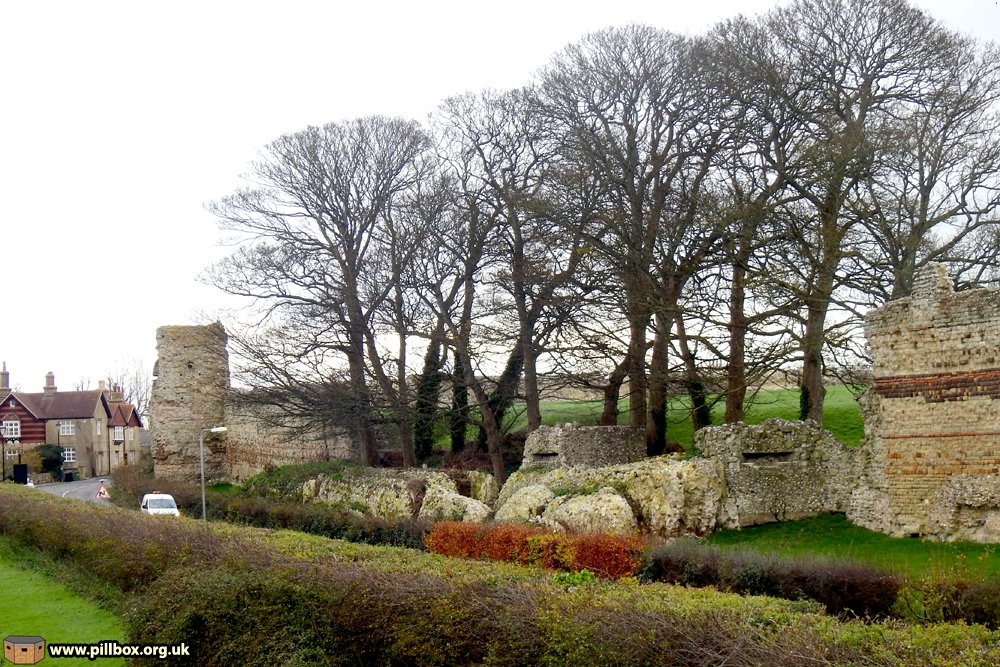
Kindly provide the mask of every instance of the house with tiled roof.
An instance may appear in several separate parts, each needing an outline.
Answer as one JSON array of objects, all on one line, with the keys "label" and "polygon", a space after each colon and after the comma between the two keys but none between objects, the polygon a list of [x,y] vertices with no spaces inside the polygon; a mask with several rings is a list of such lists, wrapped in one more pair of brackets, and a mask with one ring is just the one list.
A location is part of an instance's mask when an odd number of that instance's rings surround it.
[{"label": "house with tiled roof", "polygon": [[5,442],[4,455],[9,459],[20,456],[26,449],[42,444],[55,444],[63,450],[63,471],[78,479],[106,475],[122,464],[138,461],[140,436],[139,432],[143,427],[141,418],[133,405],[124,400],[120,387],[108,389],[102,380],[98,389],[79,391],[58,391],[53,373],[48,372],[42,392],[23,392],[10,390],[9,375],[4,362],[0,377],[0,432]]}]

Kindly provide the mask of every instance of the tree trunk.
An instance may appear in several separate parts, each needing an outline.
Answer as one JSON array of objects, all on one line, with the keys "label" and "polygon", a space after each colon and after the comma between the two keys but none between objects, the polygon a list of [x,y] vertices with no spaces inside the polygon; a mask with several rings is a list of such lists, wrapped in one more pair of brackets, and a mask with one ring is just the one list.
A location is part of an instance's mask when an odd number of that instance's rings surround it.
[{"label": "tree trunk", "polygon": [[800,419],[811,419],[822,427],[825,392],[823,372],[822,348],[828,299],[811,299],[807,307],[807,316],[803,344],[803,366],[800,387]]},{"label": "tree trunk", "polygon": [[629,359],[627,355],[613,370],[609,377],[608,382],[604,389],[603,408],[602,414],[598,421],[598,425],[604,426],[617,425],[619,412],[618,405],[621,387],[627,375],[627,368]]},{"label": "tree trunk", "polygon": [[698,370],[695,357],[690,348],[682,315],[678,314],[675,318],[677,330],[679,350],[685,367],[685,384],[691,404],[691,414],[694,431],[712,424],[711,410],[707,398],[707,394],[704,383]]},{"label": "tree trunk", "polygon": [[648,390],[649,400],[648,417],[646,427],[646,448],[648,456],[656,456],[665,453],[667,425],[667,406],[669,371],[668,366],[669,358],[670,324],[669,319],[657,312],[656,319],[656,329],[651,360]]},{"label": "tree trunk", "polygon": [[456,453],[465,450],[468,421],[468,389],[465,383],[464,364],[458,352],[455,350],[452,375],[452,404],[449,416],[449,427],[451,446],[451,452]]},{"label": "tree trunk", "polygon": [[438,413],[438,405],[441,382],[441,348],[440,337],[443,332],[439,332],[429,343],[424,358],[423,368],[417,385],[414,418],[414,450],[417,460],[424,460],[431,455],[434,438],[434,427]]},{"label": "tree trunk", "polygon": [[[488,396],[487,405],[499,431],[503,426],[503,419],[507,411],[517,397],[517,393],[523,368],[523,349],[517,345],[511,352],[503,371],[498,379],[496,387]],[[477,448],[481,451],[488,451],[488,435],[487,430],[483,424],[480,428],[477,440]]]},{"label": "tree trunk", "polygon": [[646,329],[649,317],[633,317],[630,323],[630,338],[628,350],[628,368],[629,386],[628,390],[629,404],[629,427],[646,429],[646,410],[647,383],[645,363],[646,341]]},{"label": "tree trunk", "polygon": [[537,375],[537,355],[530,329],[522,339],[523,361],[524,397],[526,407],[527,429],[529,433],[541,427],[540,396]]},{"label": "tree trunk", "polygon": [[467,358],[465,358],[464,369],[466,385],[471,387],[479,405],[482,418],[482,429],[485,433],[486,439],[486,447],[490,459],[492,472],[498,485],[502,485],[506,478],[506,473],[502,453],[502,440],[500,432],[500,425],[489,405],[489,399],[481,383],[475,377],[472,367]]},{"label": "tree trunk", "polygon": [[411,468],[416,466],[416,461],[413,437],[413,420],[410,408],[410,401],[406,374],[407,342],[405,333],[400,333],[399,338],[399,355],[397,365],[397,382],[396,419],[399,436],[403,467]]},{"label": "tree trunk", "polygon": [[360,448],[360,463],[374,467],[379,465],[379,459],[375,435],[370,416],[370,396],[366,385],[363,352],[361,352],[362,345],[360,341],[356,347],[357,351],[348,354],[348,366],[353,398],[352,412],[355,422],[355,426]]},{"label": "tree trunk", "polygon": [[745,284],[746,276],[746,267],[742,255],[733,262],[733,277],[730,289],[729,354],[729,361],[727,369],[727,378],[725,416],[725,423],[741,422],[744,418],[747,387],[746,374],[746,340],[748,321],[745,312],[746,290]]},{"label": "tree trunk", "polygon": [[806,300],[807,314],[802,348],[803,356],[803,367],[800,388],[800,419],[811,419],[821,426],[823,421],[823,407],[825,395],[822,349],[824,343],[826,318],[833,291],[835,263],[828,258],[826,270],[821,269],[815,280]]}]

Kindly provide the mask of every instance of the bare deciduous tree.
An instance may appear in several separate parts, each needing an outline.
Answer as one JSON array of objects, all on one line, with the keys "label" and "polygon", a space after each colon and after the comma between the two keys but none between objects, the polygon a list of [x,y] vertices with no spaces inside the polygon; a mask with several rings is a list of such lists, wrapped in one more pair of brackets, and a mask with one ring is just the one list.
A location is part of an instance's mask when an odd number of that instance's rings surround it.
[{"label": "bare deciduous tree", "polygon": [[405,317],[400,300],[402,273],[412,251],[422,243],[418,236],[403,235],[401,209],[407,196],[425,176],[425,157],[429,148],[428,136],[412,121],[375,116],[314,127],[272,141],[252,170],[252,185],[210,205],[223,227],[240,235],[244,245],[212,269],[208,279],[229,294],[254,298],[263,308],[262,321],[291,322],[312,334],[302,354],[324,350],[344,356],[354,405],[354,425],[365,463],[377,464],[373,383],[399,424],[405,461],[414,462],[405,381],[405,348],[395,358],[386,352],[380,339],[386,319],[392,322],[393,333],[405,340]]}]

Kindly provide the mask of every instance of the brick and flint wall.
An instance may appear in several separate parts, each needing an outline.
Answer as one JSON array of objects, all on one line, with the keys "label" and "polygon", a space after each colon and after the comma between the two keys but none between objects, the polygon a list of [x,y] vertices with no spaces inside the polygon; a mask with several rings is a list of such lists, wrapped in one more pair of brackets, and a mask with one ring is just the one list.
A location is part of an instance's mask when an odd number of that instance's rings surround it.
[{"label": "brick and flint wall", "polygon": [[[866,316],[865,329],[874,363],[874,381],[866,408],[866,437],[862,447],[862,478],[853,498],[849,516],[857,523],[894,535],[933,534],[943,537],[962,537],[929,525],[928,519],[932,512],[940,514],[942,504],[958,502],[949,488],[971,477],[990,476],[1000,472],[1000,290],[986,289],[955,292],[943,265],[930,264],[917,274],[912,296],[888,303]],[[963,502],[978,502],[967,497]]]}]

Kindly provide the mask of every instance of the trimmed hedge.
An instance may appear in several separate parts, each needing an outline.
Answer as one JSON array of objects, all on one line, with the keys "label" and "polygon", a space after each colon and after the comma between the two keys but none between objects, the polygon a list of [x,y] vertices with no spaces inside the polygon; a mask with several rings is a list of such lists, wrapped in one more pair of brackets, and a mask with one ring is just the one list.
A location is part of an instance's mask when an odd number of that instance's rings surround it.
[{"label": "trimmed hedge", "polygon": [[[110,584],[135,590],[126,618],[127,641],[152,644],[186,642],[199,665],[465,665],[771,665],[991,665],[1000,662],[1000,636],[979,627],[944,625],[927,628],[840,621],[819,613],[815,603],[749,598],[656,584],[596,581],[566,587],[530,571],[513,575],[514,565],[491,567],[403,549],[386,549],[322,540],[326,552],[311,559],[290,554],[310,553],[318,538],[192,520],[155,517],[58,498],[40,491],[0,485],[0,531],[38,544],[48,552],[78,561]],[[407,570],[384,568],[377,554],[385,552],[406,560]],[[148,553],[152,561],[136,579],[121,572],[142,564]],[[137,659],[134,665],[160,664],[152,659]]]},{"label": "trimmed hedge", "polygon": [[[322,504],[308,504],[269,497],[238,496],[206,491],[207,514],[210,519],[227,521],[266,528],[290,529],[326,537],[376,545],[400,546],[424,550],[424,537],[430,529],[429,522],[413,520],[390,521]],[[132,466],[122,466],[113,472],[113,494],[118,495],[117,504],[138,507],[140,497],[154,488],[173,495],[184,516],[201,517],[200,486],[182,481],[153,479]],[[283,481],[288,479],[272,471],[271,476]]]},{"label": "trimmed hedge", "polygon": [[375,545],[397,546],[419,549],[424,549],[424,537],[432,527],[429,522],[409,519],[398,521],[389,521],[371,516],[363,516],[321,504],[308,504],[270,500],[259,498],[232,498],[226,504],[224,520],[255,526],[295,530],[325,537]]},{"label": "trimmed hedge", "polygon": [[823,604],[830,613],[849,614],[865,617],[885,616],[890,613],[905,582],[895,574],[871,565],[844,560],[783,557],[746,550],[726,551],[690,540],[680,539],[657,546],[643,555],[646,562],[640,576],[649,580],[700,586],[713,586],[721,590],[743,594],[766,595],[788,599],[813,599]]}]

